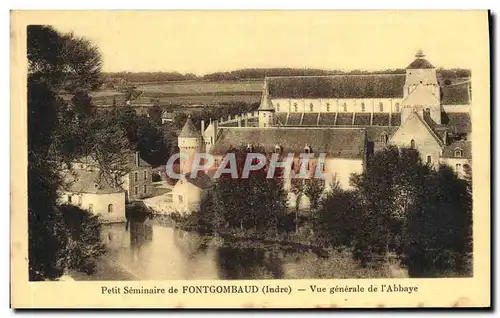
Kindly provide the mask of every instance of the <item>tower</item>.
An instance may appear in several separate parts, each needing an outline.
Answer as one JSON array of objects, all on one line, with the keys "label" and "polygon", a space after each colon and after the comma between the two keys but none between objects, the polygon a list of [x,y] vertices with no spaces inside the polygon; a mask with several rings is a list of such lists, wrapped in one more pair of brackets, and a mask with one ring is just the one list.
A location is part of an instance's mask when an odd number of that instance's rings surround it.
[{"label": "tower", "polygon": [[402,102],[402,122],[406,118],[409,112],[416,112],[423,116],[428,116],[439,125],[441,123],[440,88],[437,79],[435,67],[425,58],[425,56],[420,49],[415,56],[416,58],[406,69],[406,78],[404,88],[404,98]]},{"label": "tower", "polygon": [[180,155],[180,173],[183,174],[190,173],[193,161],[196,154],[202,150],[202,136],[200,132],[196,128],[192,122],[191,118],[192,117],[188,116],[187,120],[178,137],[178,143]]},{"label": "tower", "polygon": [[272,127],[274,124],[274,114],[275,110],[273,106],[269,94],[267,78],[265,81],[262,99],[261,98],[261,103],[258,109],[259,119],[259,127],[262,128]]}]

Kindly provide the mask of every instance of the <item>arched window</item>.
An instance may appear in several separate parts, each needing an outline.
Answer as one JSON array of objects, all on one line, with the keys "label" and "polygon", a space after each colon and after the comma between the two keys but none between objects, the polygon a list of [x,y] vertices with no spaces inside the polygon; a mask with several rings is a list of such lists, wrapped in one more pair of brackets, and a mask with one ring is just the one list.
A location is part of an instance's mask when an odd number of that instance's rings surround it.
[{"label": "arched window", "polygon": [[298,107],[297,103],[294,103],[294,111],[297,112],[298,111]]},{"label": "arched window", "polygon": [[108,207],[108,213],[113,213],[113,204],[109,204]]},{"label": "arched window", "polygon": [[432,158],[429,154],[427,157],[427,164],[431,164],[432,162]]},{"label": "arched window", "polygon": [[430,114],[430,108],[426,108],[425,111],[426,114]]},{"label": "arched window", "polygon": [[361,111],[364,112],[365,112],[366,108],[365,109],[365,105],[363,102],[361,105]]},{"label": "arched window", "polygon": [[278,102],[276,108],[279,113],[280,110],[280,105]]},{"label": "arched window", "polygon": [[381,101],[379,104],[379,111],[382,112],[383,112],[383,104]]},{"label": "arched window", "polygon": [[327,110],[327,112],[330,112],[330,103],[328,103],[326,104]]},{"label": "arched window", "polygon": [[395,112],[400,112],[400,105],[401,104],[397,103],[395,105]]},{"label": "arched window", "polygon": [[308,154],[311,153],[311,149],[309,145],[306,143],[304,148],[304,152]]},{"label": "arched window", "polygon": [[311,111],[312,113],[314,108],[312,103],[310,103],[309,107],[310,109],[310,113]]},{"label": "arched window", "polygon": [[380,136],[380,142],[384,143],[382,144],[387,144],[388,141],[388,137],[386,132],[383,132]]},{"label": "arched window", "polygon": [[463,155],[463,153],[461,149],[460,148],[456,148],[454,152],[454,156],[457,158],[461,158]]},{"label": "arched window", "polygon": [[415,141],[413,138],[410,143],[410,147],[411,149],[415,149]]},{"label": "arched window", "polygon": [[343,107],[343,111],[346,112],[347,112],[347,103],[344,102]]}]

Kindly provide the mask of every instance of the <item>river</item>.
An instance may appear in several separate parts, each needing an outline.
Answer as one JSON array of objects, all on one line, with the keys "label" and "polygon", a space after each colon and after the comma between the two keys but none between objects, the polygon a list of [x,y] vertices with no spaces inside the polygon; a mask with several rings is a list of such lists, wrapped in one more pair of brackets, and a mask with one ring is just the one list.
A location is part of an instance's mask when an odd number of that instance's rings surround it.
[{"label": "river", "polygon": [[103,225],[102,238],[106,245],[108,253],[97,262],[97,271],[89,276],[77,273],[72,276],[77,280],[188,280],[219,279],[289,279],[312,278],[369,278],[394,276],[389,268],[377,269],[360,268],[347,252],[327,252],[319,253],[315,250],[285,247],[274,244],[263,245],[246,242],[236,244],[170,227],[157,225],[148,220],[144,222],[132,222],[128,228],[123,224],[113,224]]}]

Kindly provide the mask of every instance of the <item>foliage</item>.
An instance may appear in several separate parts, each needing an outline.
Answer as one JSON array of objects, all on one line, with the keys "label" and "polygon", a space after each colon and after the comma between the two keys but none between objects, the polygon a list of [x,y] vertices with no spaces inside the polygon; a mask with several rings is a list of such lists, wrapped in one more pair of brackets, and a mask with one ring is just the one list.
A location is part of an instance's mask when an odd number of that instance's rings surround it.
[{"label": "foliage", "polygon": [[71,205],[63,205],[58,207],[58,212],[62,219],[61,234],[57,237],[64,242],[64,247],[61,253],[62,259],[59,260],[59,264],[62,268],[71,269],[82,271],[88,274],[92,274],[95,269],[95,261],[105,253],[105,247],[100,238],[100,233],[101,225],[97,216],[87,211]]},{"label": "foliage", "polygon": [[[28,245],[29,261],[29,274],[30,280],[54,279],[60,276],[69,265],[85,271],[92,267],[90,263],[97,250],[86,250],[81,243],[68,245],[62,239],[71,229],[66,221],[64,213],[67,209],[57,209],[58,190],[62,184],[61,171],[63,163],[68,163],[83,153],[82,147],[85,143],[81,135],[85,132],[83,123],[75,115],[75,110],[68,108],[58,94],[62,90],[72,92],[89,90],[100,86],[100,55],[97,49],[86,40],[70,34],[62,34],[47,26],[30,25],[28,29],[28,147],[28,215],[29,241]],[[87,108],[90,104],[84,94],[76,93],[73,101],[76,110],[85,114]],[[83,225],[85,232],[93,226],[91,218],[84,218],[82,222],[90,222]],[[66,255],[76,255],[80,261],[67,262]],[[89,230],[89,236],[84,239],[98,241],[99,237],[89,237],[96,233]]]}]

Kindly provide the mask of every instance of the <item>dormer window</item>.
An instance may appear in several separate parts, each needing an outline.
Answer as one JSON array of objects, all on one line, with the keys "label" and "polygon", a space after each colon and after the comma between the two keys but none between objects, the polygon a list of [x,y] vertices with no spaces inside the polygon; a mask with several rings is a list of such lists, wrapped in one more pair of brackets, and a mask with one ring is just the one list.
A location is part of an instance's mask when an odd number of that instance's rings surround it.
[{"label": "dormer window", "polygon": [[307,154],[311,153],[311,149],[309,145],[306,143],[304,148],[304,152]]},{"label": "dormer window", "polygon": [[460,148],[456,148],[454,151],[454,154],[455,158],[461,158],[463,156],[463,152]]}]

